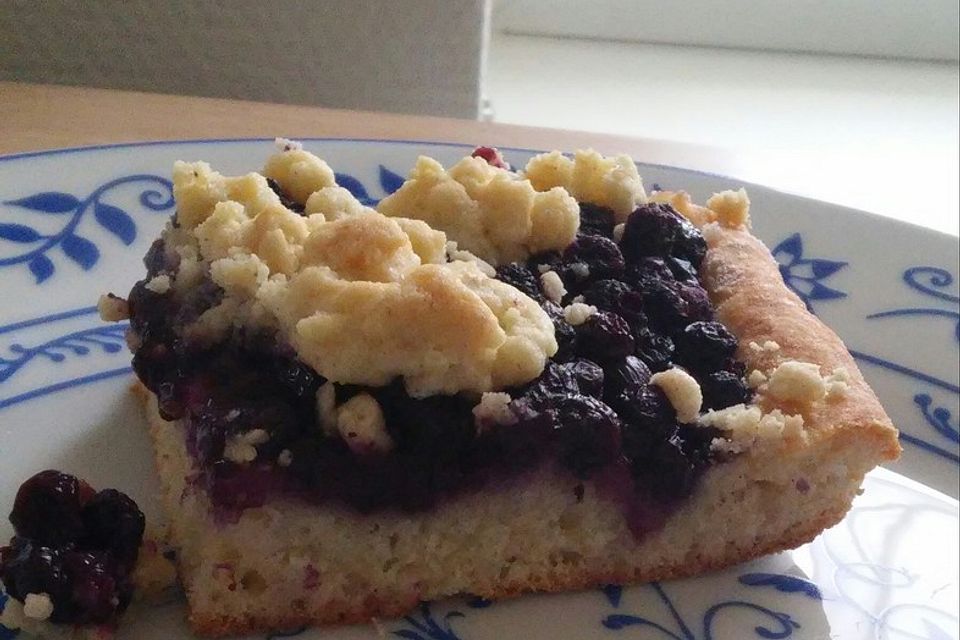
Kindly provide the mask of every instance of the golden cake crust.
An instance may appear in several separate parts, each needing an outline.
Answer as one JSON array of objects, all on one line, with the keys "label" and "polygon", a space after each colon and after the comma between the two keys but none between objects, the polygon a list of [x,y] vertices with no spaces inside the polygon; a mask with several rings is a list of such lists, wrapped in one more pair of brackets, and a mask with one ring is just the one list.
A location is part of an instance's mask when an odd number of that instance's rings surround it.
[{"label": "golden cake crust", "polygon": [[[818,364],[824,372],[843,368],[848,374],[848,388],[833,401],[797,406],[764,398],[764,403],[787,413],[802,413],[808,436],[812,438],[832,437],[839,432],[853,433],[874,443],[883,453],[883,460],[895,460],[900,452],[897,431],[840,338],[807,309],[799,297],[785,286],[776,262],[765,245],[744,228],[726,228],[714,223],[704,230],[709,249],[701,270],[704,285],[714,303],[718,319],[739,338],[740,344],[737,356],[749,369],[769,371],[787,359]],[[781,347],[776,350],[750,349],[750,343],[763,344],[770,340]]]}]

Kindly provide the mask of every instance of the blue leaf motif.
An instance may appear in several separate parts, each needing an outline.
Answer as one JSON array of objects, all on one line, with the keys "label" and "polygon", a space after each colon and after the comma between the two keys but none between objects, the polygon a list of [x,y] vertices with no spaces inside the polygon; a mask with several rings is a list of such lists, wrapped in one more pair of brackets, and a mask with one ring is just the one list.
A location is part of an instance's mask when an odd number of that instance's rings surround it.
[{"label": "blue leaf motif", "polygon": [[602,586],[601,590],[614,608],[619,607],[622,595],[622,586],[613,584]]},{"label": "blue leaf motif", "polygon": [[815,278],[825,278],[835,273],[848,264],[847,262],[818,259],[810,260],[813,274]]},{"label": "blue leaf motif", "polygon": [[115,189],[138,183],[146,183],[160,188],[144,188],[139,195],[139,201],[143,208],[150,211],[164,211],[174,206],[172,183],[167,179],[147,174],[133,174],[115,178],[101,185],[88,195],[81,199],[67,193],[52,191],[39,193],[19,199],[7,201],[3,204],[21,207],[37,213],[62,215],[60,230],[47,236],[26,225],[0,224],[0,239],[20,243],[24,247],[13,254],[0,257],[0,269],[25,264],[40,284],[55,274],[55,267],[49,256],[50,251],[59,247],[71,261],[88,270],[99,261],[100,251],[96,244],[77,234],[84,220],[92,216],[98,225],[127,245],[133,244],[137,236],[136,224],[127,211],[100,201],[105,194]]},{"label": "blue leaf motif", "polygon": [[346,189],[356,198],[362,203],[366,204],[372,201],[366,189],[360,181],[350,175],[337,173],[335,178],[338,185]]},{"label": "blue leaf motif", "polygon": [[63,238],[61,246],[65,254],[85,270],[88,270],[94,266],[98,260],[100,253],[96,246],[91,242],[77,235],[70,235]]},{"label": "blue leaf motif", "polygon": [[30,243],[41,239],[41,235],[31,227],[23,225],[10,223],[0,224],[0,238],[14,242],[21,243]]},{"label": "blue leaf motif", "polygon": [[63,214],[74,210],[80,205],[80,201],[72,195],[60,192],[42,192],[24,198],[5,202],[4,204],[12,205],[32,210],[38,212],[56,214]]},{"label": "blue leaf motif", "polygon": [[846,297],[846,293],[835,290],[817,282],[813,282],[810,290],[807,294],[807,298],[811,300],[826,300]]},{"label": "blue leaf motif", "polygon": [[[772,252],[775,257],[779,257],[782,253],[790,259],[788,265],[792,264],[802,256],[803,252],[803,248],[802,239],[799,233],[796,233],[779,243]],[[780,261],[782,265],[784,263]]]},{"label": "blue leaf motif", "polygon": [[136,237],[136,225],[127,213],[116,207],[99,202],[97,202],[94,209],[94,217],[101,226],[115,235],[127,245],[132,244]]},{"label": "blue leaf motif", "polygon": [[50,277],[54,272],[55,268],[51,260],[42,254],[40,254],[33,257],[28,264],[29,269],[34,276],[38,284]]},{"label": "blue leaf motif", "polygon": [[780,592],[789,593],[802,593],[813,599],[822,600],[823,596],[819,588],[814,583],[799,577],[790,575],[766,573],[749,573],[740,576],[738,580],[742,584],[749,586],[771,586]]},{"label": "blue leaf motif", "polygon": [[391,171],[381,164],[379,167],[379,177],[381,187],[386,194],[391,194],[398,190],[402,186],[405,181],[403,177]]},{"label": "blue leaf motif", "polygon": [[493,601],[479,596],[471,596],[466,602],[467,606],[477,609],[488,608],[493,604]]}]

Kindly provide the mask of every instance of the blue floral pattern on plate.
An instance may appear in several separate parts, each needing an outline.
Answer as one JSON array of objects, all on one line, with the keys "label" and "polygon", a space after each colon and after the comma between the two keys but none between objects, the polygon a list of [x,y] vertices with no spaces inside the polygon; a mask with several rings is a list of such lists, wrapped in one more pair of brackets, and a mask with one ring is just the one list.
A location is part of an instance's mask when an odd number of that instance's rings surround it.
[{"label": "blue floral pattern on plate", "polygon": [[47,254],[58,247],[65,256],[85,270],[91,269],[100,259],[100,250],[95,243],[80,235],[78,228],[91,210],[97,224],[128,246],[137,238],[137,227],[132,217],[125,211],[104,201],[103,197],[112,190],[124,185],[139,183],[153,184],[154,188],[146,189],[140,193],[139,202],[145,209],[156,212],[170,210],[174,204],[171,181],[155,175],[138,174],[120,177],[109,181],[98,187],[89,195],[81,199],[71,194],[58,191],[46,191],[3,202],[7,206],[20,208],[39,214],[61,218],[63,222],[59,229],[52,233],[45,233],[30,225],[13,223],[0,223],[0,240],[22,246],[22,250],[6,257],[0,257],[0,268],[25,264],[39,285],[55,274],[55,265]]}]

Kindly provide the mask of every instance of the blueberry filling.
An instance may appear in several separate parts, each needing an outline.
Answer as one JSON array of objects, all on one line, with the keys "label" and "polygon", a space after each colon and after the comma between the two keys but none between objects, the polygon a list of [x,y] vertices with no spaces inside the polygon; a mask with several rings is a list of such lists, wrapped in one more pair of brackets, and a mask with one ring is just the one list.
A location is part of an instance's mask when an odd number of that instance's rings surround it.
[{"label": "blueberry filling", "polygon": [[0,576],[7,594],[23,603],[28,594],[46,594],[54,607],[49,621],[56,623],[97,624],[111,621],[129,605],[134,590],[130,574],[136,562],[145,527],[144,516],[134,501],[121,492],[111,489],[96,492],[84,481],[55,470],[39,472],[20,486],[10,518],[16,532],[8,546],[0,548]]},{"label": "blueberry filling", "polygon": [[[393,448],[384,452],[352,450],[334,429],[322,429],[317,391],[327,382],[274,337],[237,330],[216,345],[193,343],[180,329],[221,299],[222,292],[207,279],[188,296],[152,293],[141,281],[128,297],[135,348],[134,367],[142,382],[158,395],[161,414],[168,419],[186,418],[188,447],[202,472],[199,477],[224,515],[262,504],[277,492],[315,502],[339,502],[365,512],[379,509],[422,510],[442,499],[550,461],[580,479],[621,476],[632,487],[628,495],[648,506],[633,512],[663,515],[690,494],[703,470],[712,463],[711,442],[721,434],[713,429],[679,423],[667,397],[649,382],[652,374],[677,365],[689,371],[702,386],[705,408],[718,409],[751,400],[742,365],[733,359],[738,342],[714,317],[712,306],[697,274],[707,249],[701,233],[667,204],[645,204],[629,215],[620,243],[613,241],[614,216],[609,210],[584,203],[580,235],[561,253],[549,252],[497,267],[495,276],[537,301],[553,321],[559,349],[537,380],[510,390],[508,423],[479,425],[473,414],[476,399],[459,396],[409,397],[400,379],[380,388],[333,384],[333,403],[339,406],[363,392],[378,402]],[[547,269],[557,272],[567,292],[561,305],[581,300],[599,309],[575,327],[565,319],[562,306],[547,299],[539,276]],[[148,274],[175,273],[177,266],[159,243],[148,254]],[[245,460],[228,454],[234,440],[259,432]],[[631,522],[639,534],[661,521],[652,517],[646,522]]]}]

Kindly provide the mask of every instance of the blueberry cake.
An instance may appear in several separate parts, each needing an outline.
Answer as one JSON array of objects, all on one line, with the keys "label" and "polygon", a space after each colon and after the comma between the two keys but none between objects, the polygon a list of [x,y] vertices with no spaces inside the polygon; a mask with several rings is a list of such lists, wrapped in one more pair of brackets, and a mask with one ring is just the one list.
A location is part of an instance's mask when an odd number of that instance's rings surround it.
[{"label": "blueberry cake", "polygon": [[750,232],[747,193],[724,191],[698,207],[684,192],[645,191],[633,160],[590,152],[540,154],[515,171],[495,149],[482,148],[448,168],[421,156],[403,186],[370,209],[337,183],[329,165],[293,142],[282,141],[261,172],[226,178],[201,161],[174,165],[176,213],[144,259],[147,272],[126,297],[103,296],[100,313],[106,320],[130,319],[128,339],[148,414],[149,426],[193,629],[209,636],[356,621],[405,613],[418,602],[464,592],[495,599],[532,591],[555,591],[696,574],[799,545],[842,518],[868,470],[900,453],[895,429],[839,339],[787,289],[769,252]]}]

